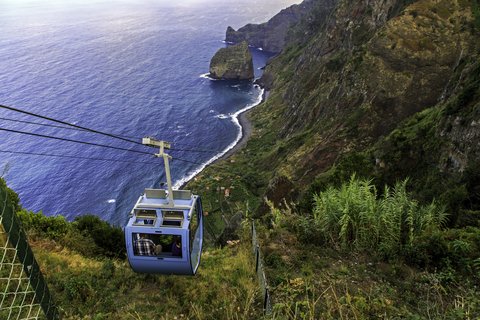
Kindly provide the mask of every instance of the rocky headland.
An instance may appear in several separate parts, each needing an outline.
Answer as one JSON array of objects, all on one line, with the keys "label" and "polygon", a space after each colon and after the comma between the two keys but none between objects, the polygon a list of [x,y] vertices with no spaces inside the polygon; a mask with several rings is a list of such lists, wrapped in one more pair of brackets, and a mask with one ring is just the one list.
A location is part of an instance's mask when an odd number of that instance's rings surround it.
[{"label": "rocky headland", "polygon": [[226,29],[226,41],[232,43],[239,43],[243,41],[247,41],[251,45],[257,48],[261,48],[266,51],[277,53],[281,52],[282,50],[291,40],[298,39],[298,36],[289,36],[292,27],[303,20],[310,20],[318,18],[323,22],[328,14],[333,10],[336,0],[306,0],[301,3],[293,5],[281,11],[267,22],[260,24],[248,24],[236,30],[230,26]]},{"label": "rocky headland", "polygon": [[254,70],[252,57],[247,42],[245,40],[239,44],[219,49],[211,60],[210,67],[210,77],[215,79],[230,80],[252,80],[254,77]]}]

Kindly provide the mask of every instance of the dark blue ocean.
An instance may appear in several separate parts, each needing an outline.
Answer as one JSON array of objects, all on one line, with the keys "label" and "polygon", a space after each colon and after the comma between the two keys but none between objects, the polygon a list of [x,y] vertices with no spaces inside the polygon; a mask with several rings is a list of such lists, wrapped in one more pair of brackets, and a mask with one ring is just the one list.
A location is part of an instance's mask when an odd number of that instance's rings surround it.
[{"label": "dark blue ocean", "polygon": [[[292,0],[186,0],[182,1],[146,0],[84,1],[0,0],[0,104],[14,107],[94,129],[141,140],[142,136],[151,136],[171,142],[175,149],[202,150],[209,152],[171,151],[173,180],[178,185],[199,170],[209,161],[234,143],[239,135],[239,127],[235,123],[235,113],[258,102],[261,90],[253,85],[213,81],[201,76],[207,73],[210,59],[221,46],[228,24],[236,28],[250,22],[263,22],[288,5],[300,2]],[[0,171],[10,187],[20,194],[22,205],[29,210],[42,211],[48,215],[64,215],[70,220],[81,214],[95,214],[112,223],[122,226],[129,211],[145,187],[157,187],[164,181],[163,162],[151,156],[0,131]],[[0,108],[0,128],[11,129],[144,151],[156,150],[91,133],[29,124],[12,120],[47,123],[43,120]],[[86,160],[5,153],[5,151],[51,154],[130,161],[135,163]],[[256,68],[263,66],[269,57],[268,53],[252,48]]]}]

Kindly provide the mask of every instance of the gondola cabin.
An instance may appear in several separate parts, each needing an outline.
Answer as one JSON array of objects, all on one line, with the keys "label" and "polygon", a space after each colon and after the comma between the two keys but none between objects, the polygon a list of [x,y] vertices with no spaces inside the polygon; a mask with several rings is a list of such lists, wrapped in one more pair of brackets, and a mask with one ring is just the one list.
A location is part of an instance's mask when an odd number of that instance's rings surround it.
[{"label": "gondola cabin", "polygon": [[168,191],[161,189],[145,189],[145,193],[140,197],[131,212],[125,230],[125,236],[128,260],[132,269],[137,272],[146,273],[187,275],[194,275],[199,267],[203,241],[203,217],[201,201],[199,196],[193,195],[189,190],[172,190]]}]

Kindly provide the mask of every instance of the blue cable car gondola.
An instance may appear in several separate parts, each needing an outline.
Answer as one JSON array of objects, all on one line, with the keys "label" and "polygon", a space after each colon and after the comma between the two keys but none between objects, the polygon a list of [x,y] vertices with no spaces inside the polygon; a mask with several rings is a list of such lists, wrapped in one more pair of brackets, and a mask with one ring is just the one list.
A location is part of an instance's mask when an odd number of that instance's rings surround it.
[{"label": "blue cable car gondola", "polygon": [[145,193],[140,197],[131,212],[127,224],[124,228],[128,260],[132,269],[137,272],[146,273],[187,275],[194,275],[199,267],[203,242],[203,216],[201,198],[187,190],[172,190],[168,161],[168,156],[163,152],[163,148],[169,148],[168,144],[144,137],[144,144],[155,146],[160,146],[160,153],[156,155],[164,158],[167,178],[168,190],[158,189],[145,189]]}]

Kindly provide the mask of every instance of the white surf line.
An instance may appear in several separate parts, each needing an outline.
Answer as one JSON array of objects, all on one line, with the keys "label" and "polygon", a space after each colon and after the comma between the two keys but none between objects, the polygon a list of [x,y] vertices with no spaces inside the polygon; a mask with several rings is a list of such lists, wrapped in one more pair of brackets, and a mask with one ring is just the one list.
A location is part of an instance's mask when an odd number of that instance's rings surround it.
[{"label": "white surf line", "polygon": [[216,79],[209,76],[211,74],[209,73],[206,73],[202,74],[198,77],[205,79],[207,79],[213,81],[217,81],[220,79]]},{"label": "white surf line", "polygon": [[[207,166],[223,156],[229,151],[231,150],[239,143],[243,136],[243,128],[240,123],[239,116],[243,113],[253,108],[261,103],[263,98],[264,90],[263,87],[260,91],[259,95],[254,103],[250,104],[231,115],[232,122],[239,128],[236,139],[223,150],[211,158],[190,174],[176,182],[173,187],[174,189],[178,189],[178,188],[192,179],[205,169]],[[254,86],[258,88],[260,86],[256,85]]]}]

